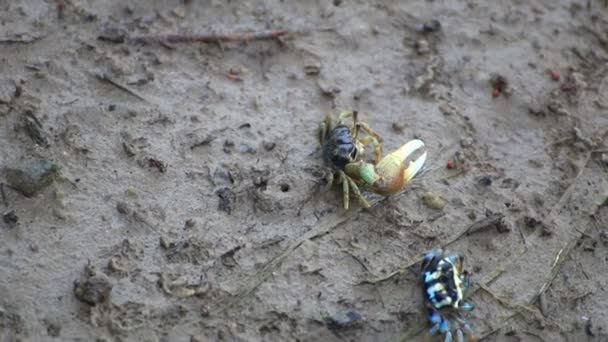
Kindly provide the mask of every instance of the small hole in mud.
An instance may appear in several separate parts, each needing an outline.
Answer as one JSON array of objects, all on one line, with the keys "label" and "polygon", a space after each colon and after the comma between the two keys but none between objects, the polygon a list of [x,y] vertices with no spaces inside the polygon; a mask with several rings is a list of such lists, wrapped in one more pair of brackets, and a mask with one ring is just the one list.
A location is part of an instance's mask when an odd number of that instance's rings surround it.
[{"label": "small hole in mud", "polygon": [[285,183],[280,185],[280,188],[282,192],[288,192],[290,189],[290,185]]}]

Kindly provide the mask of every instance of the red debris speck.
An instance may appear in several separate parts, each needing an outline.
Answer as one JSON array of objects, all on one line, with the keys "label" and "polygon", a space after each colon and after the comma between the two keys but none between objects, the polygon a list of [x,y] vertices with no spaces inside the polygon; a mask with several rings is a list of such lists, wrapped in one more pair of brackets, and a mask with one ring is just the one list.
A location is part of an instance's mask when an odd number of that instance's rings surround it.
[{"label": "red debris speck", "polygon": [[551,71],[551,79],[556,82],[560,80],[561,76],[559,71]]},{"label": "red debris speck", "polygon": [[61,2],[58,2],[56,5],[57,10],[61,11],[62,10],[65,8],[65,3]]},{"label": "red debris speck", "polygon": [[493,89],[492,93],[492,97],[496,98],[496,97],[500,96],[501,92],[499,89],[495,88],[496,89]]},{"label": "red debris speck", "polygon": [[454,169],[455,167],[455,165],[453,161],[451,160],[450,159],[447,163],[446,167],[449,169]]}]

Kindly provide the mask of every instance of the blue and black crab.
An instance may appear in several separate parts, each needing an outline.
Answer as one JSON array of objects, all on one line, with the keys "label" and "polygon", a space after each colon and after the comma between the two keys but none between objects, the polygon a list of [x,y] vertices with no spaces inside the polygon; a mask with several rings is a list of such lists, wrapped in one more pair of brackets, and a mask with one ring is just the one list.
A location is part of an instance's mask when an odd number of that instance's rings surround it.
[{"label": "blue and black crab", "polygon": [[[343,186],[343,200],[345,209],[349,209],[349,193],[353,192],[363,207],[370,208],[369,204],[360,192],[359,187],[363,187],[375,193],[386,196],[396,193],[409,183],[422,168],[426,159],[426,152],[406,165],[405,161],[413,153],[424,146],[423,142],[415,139],[408,142],[396,150],[383,157],[382,152],[382,137],[364,122],[358,121],[358,113],[354,111],[344,111],[339,114],[337,125],[333,126],[330,116],[320,123],[318,131],[318,139],[321,146],[324,162],[333,170],[328,176],[326,190],[330,188],[337,175],[337,183]],[[364,148],[371,145],[374,149],[374,162],[370,163],[362,160]],[[347,118],[352,118],[353,124],[349,127],[344,123]],[[364,132],[366,136],[360,136],[360,132]]]},{"label": "blue and black crab", "polygon": [[464,342],[466,334],[468,341],[476,341],[470,325],[461,317],[461,311],[470,311],[474,308],[472,304],[465,301],[467,291],[470,287],[469,275],[463,268],[464,257],[459,254],[446,254],[440,249],[435,249],[424,256],[421,268],[424,298],[429,320],[432,325],[428,335],[433,335],[439,332],[444,335],[444,342],[451,342],[455,333],[457,342]]}]

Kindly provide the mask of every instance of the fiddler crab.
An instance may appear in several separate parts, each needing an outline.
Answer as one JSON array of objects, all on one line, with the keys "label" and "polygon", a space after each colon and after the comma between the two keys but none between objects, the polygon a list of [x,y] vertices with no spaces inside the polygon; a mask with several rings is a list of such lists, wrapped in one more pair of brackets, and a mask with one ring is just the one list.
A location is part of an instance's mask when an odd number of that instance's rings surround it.
[{"label": "fiddler crab", "polygon": [[470,286],[469,274],[463,270],[464,256],[457,254],[446,254],[440,249],[435,249],[424,256],[421,268],[425,304],[432,327],[429,331],[430,337],[438,332],[444,335],[444,342],[453,342],[453,333],[455,333],[457,342],[464,342],[465,334],[469,341],[476,341],[471,328],[460,316],[460,311],[471,311],[475,306],[464,301],[466,293]]},{"label": "fiddler crab", "polygon": [[[382,158],[382,138],[364,122],[357,121],[357,111],[344,111],[339,114],[337,124],[333,127],[331,118],[327,116],[319,125],[318,136],[325,164],[334,171],[327,176],[327,185],[325,190],[329,189],[333,183],[342,184],[344,209],[349,209],[349,196],[350,192],[354,193],[363,207],[369,208],[370,204],[362,195],[359,187],[384,196],[388,196],[397,192],[410,183],[423,167],[426,159],[426,151],[415,160],[405,164],[406,159],[417,150],[425,146],[421,140],[412,140]],[[371,145],[374,150],[374,162],[372,163],[362,160],[364,148]],[[348,126],[344,123],[347,118],[352,118],[352,125]],[[365,133],[365,136],[361,136],[361,132]]]}]

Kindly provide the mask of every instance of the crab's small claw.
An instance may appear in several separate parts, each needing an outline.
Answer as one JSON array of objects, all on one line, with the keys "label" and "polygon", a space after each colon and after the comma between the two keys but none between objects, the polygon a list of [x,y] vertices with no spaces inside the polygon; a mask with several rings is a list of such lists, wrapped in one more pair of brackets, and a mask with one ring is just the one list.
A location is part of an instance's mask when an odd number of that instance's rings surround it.
[{"label": "crab's small claw", "polygon": [[372,191],[379,194],[387,196],[395,193],[399,191],[413,179],[419,172],[422,168],[426,160],[426,151],[415,160],[409,162],[406,168],[405,163],[406,159],[413,153],[425,145],[421,140],[411,140],[409,142],[382,158],[375,167],[375,172],[378,178],[373,182]]}]

